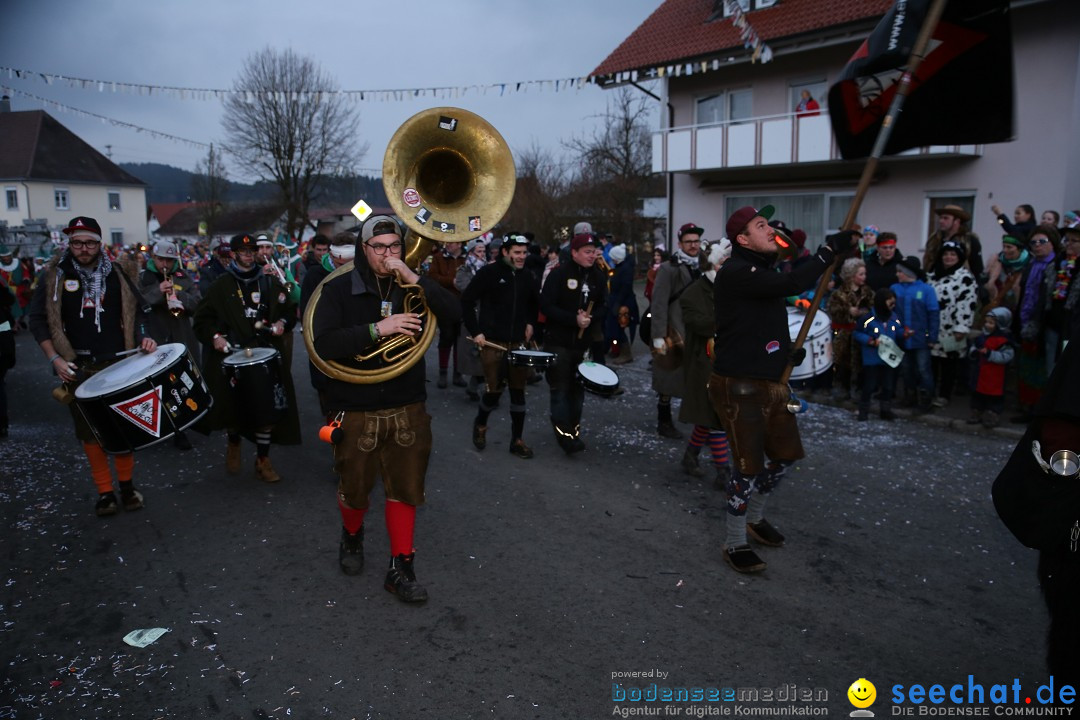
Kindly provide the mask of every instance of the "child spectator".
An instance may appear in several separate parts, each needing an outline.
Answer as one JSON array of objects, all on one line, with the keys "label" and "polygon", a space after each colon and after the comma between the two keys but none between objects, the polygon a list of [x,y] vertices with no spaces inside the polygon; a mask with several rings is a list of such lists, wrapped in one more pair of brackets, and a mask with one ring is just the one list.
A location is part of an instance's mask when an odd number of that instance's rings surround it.
[{"label": "child spectator", "polygon": [[1012,314],[1007,308],[998,306],[990,310],[984,318],[983,331],[973,342],[969,353],[976,363],[973,373],[973,391],[971,397],[971,414],[967,424],[982,423],[988,429],[995,427],[999,422],[1004,403],[1005,368],[1013,360],[1014,352],[1008,329],[1012,321]]},{"label": "child spectator", "polygon": [[[861,346],[863,370],[861,394],[858,405],[858,421],[868,421],[870,402],[874,392],[880,390],[880,416],[882,420],[893,421],[896,416],[890,409],[895,384],[896,366],[886,361],[879,349],[884,337],[889,338],[894,349],[898,347],[899,341],[903,334],[903,325],[895,313],[896,295],[890,288],[876,290],[874,298],[874,312],[858,322],[853,336],[857,344]],[[891,343],[885,341],[886,348]]]}]

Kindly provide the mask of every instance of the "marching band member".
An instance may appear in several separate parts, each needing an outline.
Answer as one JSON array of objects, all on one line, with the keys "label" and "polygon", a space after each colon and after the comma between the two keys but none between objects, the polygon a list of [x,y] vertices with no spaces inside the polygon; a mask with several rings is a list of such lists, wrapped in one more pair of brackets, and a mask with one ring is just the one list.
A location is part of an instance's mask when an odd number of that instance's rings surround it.
[{"label": "marching band member", "polygon": [[[156,342],[163,344],[174,342],[183,343],[196,361],[201,358],[201,348],[192,328],[191,319],[201,298],[197,282],[181,265],[176,245],[170,241],[160,240],[154,244],[151,255],[139,277],[140,292],[151,308],[151,320],[148,327]],[[192,446],[184,431],[177,431],[174,436],[174,445],[181,450],[190,450]]]},{"label": "marching band member", "polygon": [[799,358],[792,358],[785,298],[809,290],[837,255],[848,251],[858,233],[847,231],[830,236],[813,257],[787,273],[773,272],[779,252],[775,231],[768,223],[775,209],[770,205],[758,210],[749,206],[736,210],[727,221],[726,234],[733,244],[732,257],[719,268],[714,285],[716,329],[713,370],[709,380],[709,396],[727,434],[735,465],[727,484],[728,502],[724,559],[736,572],[760,572],[767,566],[747,543],[747,535],[763,546],[781,547],[786,539],[763,516],[767,496],[778,487],[788,466],[805,456],[795,417],[787,408],[790,392],[788,386],[779,382],[789,362],[797,366]]},{"label": "marching band member", "polygon": [[[532,338],[538,310],[539,293],[535,277],[524,269],[529,241],[522,235],[508,235],[502,244],[499,260],[480,269],[461,296],[462,313],[466,328],[479,349],[486,384],[473,425],[473,445],[480,450],[485,449],[488,416],[497,406],[504,387],[509,383],[511,420],[512,426],[510,452],[523,459],[533,458],[533,452],[522,440],[526,410],[525,394],[530,368],[513,366],[508,363],[507,351],[493,347],[491,343],[510,349],[520,343],[528,343]],[[479,317],[475,308],[479,302]]]},{"label": "marching band member", "polygon": [[279,282],[264,273],[255,262],[256,240],[247,234],[233,236],[230,244],[234,258],[227,267],[227,272],[212,283],[196,311],[194,325],[196,336],[215,350],[207,359],[203,375],[214,399],[213,406],[197,427],[204,431],[225,429],[227,434],[226,468],[229,473],[239,473],[242,466],[241,435],[254,439],[257,449],[255,472],[265,482],[276,482],[281,479],[269,459],[270,444],[300,444],[299,418],[289,363],[283,361],[281,369],[285,392],[284,402],[276,407],[285,412],[283,420],[269,424],[265,418],[255,418],[238,407],[223,371],[222,362],[230,351],[245,347],[272,347],[284,356],[285,348],[284,338],[296,323],[295,307]]},{"label": "marching band member", "polygon": [[547,276],[541,295],[541,310],[545,316],[545,348],[559,356],[547,372],[551,401],[550,415],[558,444],[569,455],[586,449],[580,437],[580,423],[585,392],[575,372],[592,342],[592,336],[588,329],[594,320],[600,321],[606,313],[606,275],[594,267],[599,251],[591,232],[574,235],[569,247],[570,261],[562,263]]},{"label": "marching band member", "polygon": [[[398,376],[371,384],[360,384],[329,377],[325,393],[331,419],[340,418],[341,440],[334,445],[335,470],[339,476],[338,501],[343,523],[338,565],[346,575],[360,574],[364,564],[363,547],[364,519],[377,475],[381,477],[386,499],[385,513],[391,556],[383,587],[404,602],[424,602],[428,596],[426,589],[415,579],[413,547],[416,507],[425,501],[425,479],[432,442],[430,417],[426,411],[425,364],[422,358]],[[378,356],[362,362],[355,356],[375,351],[382,341],[400,335],[412,337],[421,333],[422,321],[417,313],[405,311],[406,283],[422,287],[430,309],[442,324],[460,321],[460,305],[456,297],[428,277],[419,276],[405,264],[401,229],[392,217],[376,214],[363,222],[356,248],[354,271],[325,283],[313,315],[311,331],[316,354],[321,358],[368,370],[388,363]]]},{"label": "marching band member", "polygon": [[[94,218],[80,216],[72,219],[63,231],[70,238],[67,252],[47,262],[30,307],[30,330],[63,385],[63,390],[74,420],[76,435],[83,445],[99,495],[95,510],[99,517],[114,515],[119,510],[108,459],[87,422],[70,397],[88,374],[100,371],[118,360],[117,352],[137,348],[147,353],[156,351],[156,343],[147,333],[147,319],[134,286],[137,270],[135,260],[125,257],[114,264],[102,251],[101,227]],[[143,496],[133,485],[133,453],[114,454],[114,463],[124,510],[133,511],[143,507]]]}]

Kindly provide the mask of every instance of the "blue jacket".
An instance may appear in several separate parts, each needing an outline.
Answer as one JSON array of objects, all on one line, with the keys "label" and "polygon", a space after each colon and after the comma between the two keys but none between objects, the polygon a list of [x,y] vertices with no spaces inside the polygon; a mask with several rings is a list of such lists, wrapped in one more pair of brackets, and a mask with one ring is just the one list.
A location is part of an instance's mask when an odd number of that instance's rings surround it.
[{"label": "blue jacket", "polygon": [[901,344],[906,349],[927,349],[931,343],[936,343],[939,335],[940,310],[936,294],[931,286],[919,279],[909,283],[896,282],[891,287],[896,296],[896,310],[905,328],[914,333]]},{"label": "blue jacket", "polygon": [[886,320],[878,320],[873,314],[865,315],[858,321],[852,335],[861,348],[863,366],[881,365],[885,364],[879,355],[877,347],[868,345],[871,339],[886,335],[895,341],[898,345],[902,343],[903,325],[896,313],[892,313]]}]

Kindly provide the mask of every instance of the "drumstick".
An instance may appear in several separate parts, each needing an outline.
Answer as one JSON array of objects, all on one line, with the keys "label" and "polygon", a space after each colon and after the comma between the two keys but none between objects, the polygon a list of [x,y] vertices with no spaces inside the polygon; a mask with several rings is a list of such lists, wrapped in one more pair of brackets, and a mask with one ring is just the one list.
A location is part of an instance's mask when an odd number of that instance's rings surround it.
[{"label": "drumstick", "polygon": [[[508,348],[486,340],[481,343],[484,346],[493,348],[504,352],[508,352]],[[471,337],[468,339],[473,340]]]},{"label": "drumstick", "polygon": [[[586,314],[591,316],[591,313],[593,308],[594,302],[590,300],[587,305],[586,310]],[[578,336],[577,334],[578,339],[582,338],[585,328],[579,328]]]},{"label": "drumstick", "polygon": [[115,353],[116,358],[132,355],[141,351],[141,347],[128,350],[122,351]]}]

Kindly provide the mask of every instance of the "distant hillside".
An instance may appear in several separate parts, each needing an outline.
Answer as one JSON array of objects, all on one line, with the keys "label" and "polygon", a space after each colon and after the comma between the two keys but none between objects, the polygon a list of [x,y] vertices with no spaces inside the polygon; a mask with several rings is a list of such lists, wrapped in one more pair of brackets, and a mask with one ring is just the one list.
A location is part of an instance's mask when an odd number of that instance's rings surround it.
[{"label": "distant hillside", "polygon": [[[164,203],[185,202],[191,197],[193,172],[158,163],[119,163],[120,167],[147,183],[147,203]],[[344,178],[331,178],[325,185],[323,195],[314,202],[315,207],[351,207],[358,199],[363,199],[373,206],[384,206],[388,205],[381,179],[364,176],[353,176]],[[260,182],[249,184],[230,182],[226,202],[243,204],[270,201],[276,197],[277,189],[272,183]]]}]

